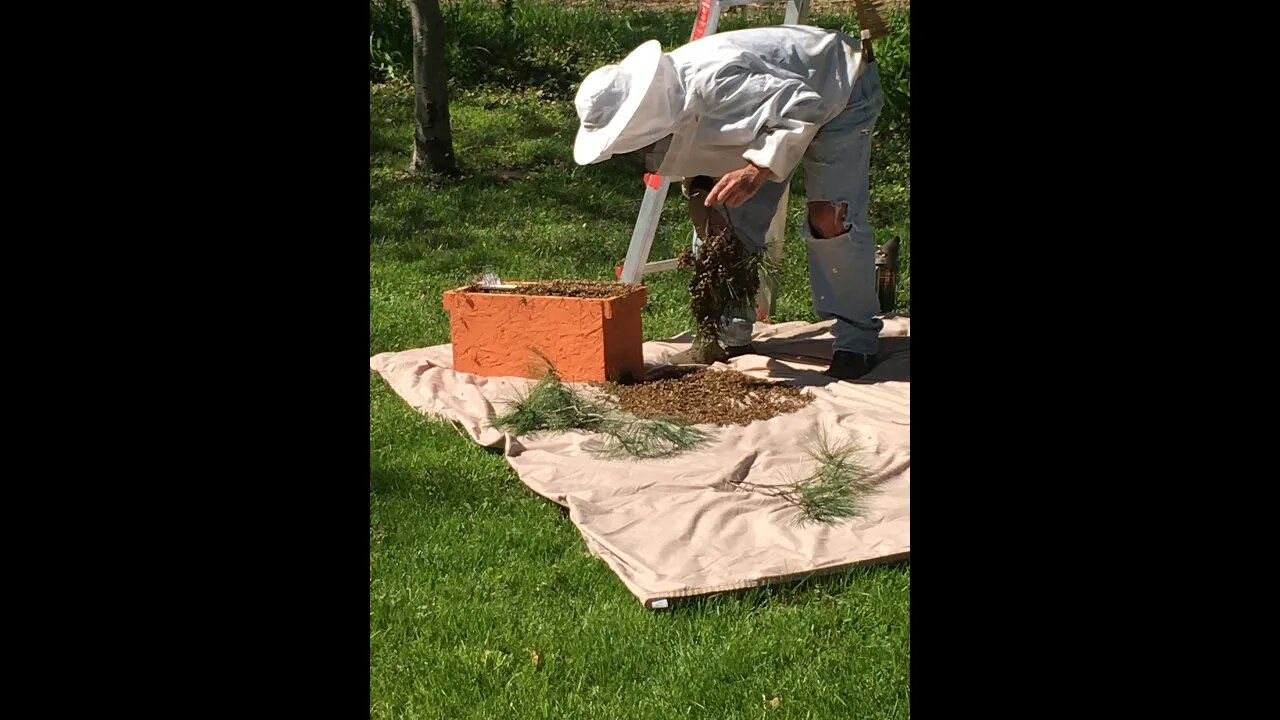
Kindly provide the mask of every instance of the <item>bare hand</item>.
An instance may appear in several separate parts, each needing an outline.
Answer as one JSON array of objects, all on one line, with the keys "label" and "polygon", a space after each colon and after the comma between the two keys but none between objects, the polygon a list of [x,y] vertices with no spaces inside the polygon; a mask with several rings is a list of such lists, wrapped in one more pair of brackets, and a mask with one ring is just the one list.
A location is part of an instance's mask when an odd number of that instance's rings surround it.
[{"label": "bare hand", "polygon": [[738,207],[754,196],[769,178],[769,171],[765,168],[761,168],[749,163],[746,167],[731,172],[721,177],[708,194],[704,204],[709,207],[718,204],[723,204],[729,207]]}]

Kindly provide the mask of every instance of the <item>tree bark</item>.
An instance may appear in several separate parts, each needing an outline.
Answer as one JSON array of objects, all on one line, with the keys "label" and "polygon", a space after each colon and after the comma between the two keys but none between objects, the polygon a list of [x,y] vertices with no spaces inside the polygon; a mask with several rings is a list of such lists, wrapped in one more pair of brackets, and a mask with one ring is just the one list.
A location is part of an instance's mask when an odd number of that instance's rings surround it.
[{"label": "tree bark", "polygon": [[407,0],[411,12],[413,39],[413,80],[415,95],[415,113],[416,123],[413,153],[410,170],[415,173],[427,171],[451,175],[459,174],[453,148],[448,99],[444,28],[443,19],[438,0]]}]

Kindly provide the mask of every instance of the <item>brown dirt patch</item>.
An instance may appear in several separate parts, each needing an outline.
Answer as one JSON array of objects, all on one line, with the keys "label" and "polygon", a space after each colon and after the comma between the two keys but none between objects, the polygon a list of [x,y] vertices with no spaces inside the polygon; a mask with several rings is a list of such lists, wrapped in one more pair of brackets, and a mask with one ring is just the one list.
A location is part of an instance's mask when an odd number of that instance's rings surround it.
[{"label": "brown dirt patch", "polygon": [[686,372],[676,377],[643,382],[638,384],[612,386],[611,391],[617,396],[620,409],[643,418],[667,419],[688,424],[743,425],[800,410],[813,401],[813,396],[796,388],[752,377],[733,370],[717,370],[704,368]]},{"label": "brown dirt patch", "polygon": [[550,296],[596,298],[610,298],[622,296],[636,289],[638,285],[624,284],[615,282],[555,280],[542,282],[519,283],[515,288],[484,288],[477,283],[468,287],[467,291],[490,294],[513,294],[535,296]]}]

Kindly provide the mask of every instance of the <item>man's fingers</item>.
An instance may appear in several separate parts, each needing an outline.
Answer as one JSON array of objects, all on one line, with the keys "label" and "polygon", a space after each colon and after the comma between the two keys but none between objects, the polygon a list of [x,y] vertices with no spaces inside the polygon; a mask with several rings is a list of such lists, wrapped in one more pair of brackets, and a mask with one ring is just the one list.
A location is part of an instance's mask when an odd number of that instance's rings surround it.
[{"label": "man's fingers", "polygon": [[722,196],[726,193],[727,187],[726,177],[722,177],[715,185],[708,194],[706,199],[704,205],[708,207],[722,202]]},{"label": "man's fingers", "polygon": [[718,204],[722,204],[732,207],[738,207],[745,203],[756,193],[757,189],[751,182],[736,172],[721,178],[714,186],[705,199],[704,205],[709,207]]}]

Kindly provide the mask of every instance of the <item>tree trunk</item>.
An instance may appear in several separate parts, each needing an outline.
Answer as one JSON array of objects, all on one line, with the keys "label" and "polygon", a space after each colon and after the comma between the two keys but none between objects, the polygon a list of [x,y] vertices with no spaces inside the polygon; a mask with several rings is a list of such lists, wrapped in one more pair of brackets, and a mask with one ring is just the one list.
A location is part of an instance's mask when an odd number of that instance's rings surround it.
[{"label": "tree trunk", "polygon": [[416,125],[411,170],[416,173],[427,171],[452,175],[458,174],[453,148],[449,112],[443,19],[438,0],[407,0],[411,12],[413,39],[413,69]]}]

